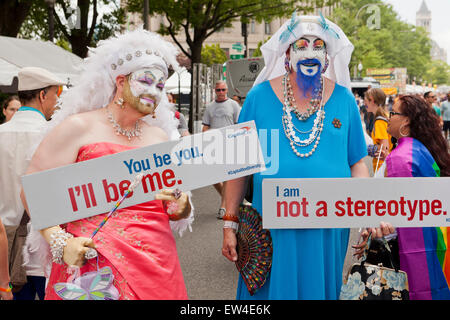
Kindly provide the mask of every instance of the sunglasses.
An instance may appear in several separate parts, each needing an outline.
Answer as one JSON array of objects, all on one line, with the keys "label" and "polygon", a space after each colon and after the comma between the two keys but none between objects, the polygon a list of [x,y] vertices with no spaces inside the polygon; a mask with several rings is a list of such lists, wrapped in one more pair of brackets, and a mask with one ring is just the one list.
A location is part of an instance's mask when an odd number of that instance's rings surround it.
[{"label": "sunglasses", "polygon": [[223,88],[219,88],[214,90],[217,92],[221,92],[221,91],[225,92],[227,89]]},{"label": "sunglasses", "polygon": [[403,114],[398,112],[390,111],[389,114],[389,118],[391,118],[396,115],[403,115]]}]

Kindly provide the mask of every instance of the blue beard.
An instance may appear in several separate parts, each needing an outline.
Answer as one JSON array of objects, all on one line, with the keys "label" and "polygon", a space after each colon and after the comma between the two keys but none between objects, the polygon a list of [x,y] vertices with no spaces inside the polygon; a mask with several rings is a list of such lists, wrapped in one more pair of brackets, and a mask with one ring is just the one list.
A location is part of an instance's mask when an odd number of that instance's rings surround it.
[{"label": "blue beard", "polygon": [[[308,59],[302,60],[297,62],[297,75],[296,80],[298,88],[303,92],[304,97],[307,97],[307,93],[311,93],[311,97],[315,98],[314,97],[318,95],[320,89],[321,77],[322,66],[319,60],[315,59]],[[300,65],[305,64],[309,64],[311,63],[318,64],[319,67],[317,72],[312,76],[305,74],[301,71]]]}]

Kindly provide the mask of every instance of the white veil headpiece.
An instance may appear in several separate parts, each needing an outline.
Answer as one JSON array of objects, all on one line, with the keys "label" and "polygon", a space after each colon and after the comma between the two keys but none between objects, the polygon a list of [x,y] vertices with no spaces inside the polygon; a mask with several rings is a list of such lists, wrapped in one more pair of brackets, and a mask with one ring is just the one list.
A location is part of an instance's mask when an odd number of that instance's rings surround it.
[{"label": "white veil headpiece", "polygon": [[341,29],[337,25],[323,17],[320,12],[320,16],[296,16],[295,11],[291,19],[285,22],[281,27],[261,48],[262,53],[265,62],[265,66],[258,76],[254,83],[254,86],[264,81],[278,77],[286,73],[285,64],[286,52],[290,45],[303,36],[308,35],[315,36],[322,39],[325,43],[329,60],[329,66],[324,76],[334,81],[340,85],[350,89],[350,73],[348,67],[354,47]]}]

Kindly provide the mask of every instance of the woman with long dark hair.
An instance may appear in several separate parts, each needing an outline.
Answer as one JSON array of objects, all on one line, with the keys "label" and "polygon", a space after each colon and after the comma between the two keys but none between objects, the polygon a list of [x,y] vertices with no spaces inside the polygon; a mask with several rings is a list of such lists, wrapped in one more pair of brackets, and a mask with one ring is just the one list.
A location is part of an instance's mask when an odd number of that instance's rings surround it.
[{"label": "woman with long dark hair", "polygon": [[[381,169],[386,177],[433,177],[450,176],[450,156],[447,144],[441,132],[438,117],[422,98],[406,95],[398,99],[393,106],[387,130],[389,134],[398,140],[398,145],[386,158],[385,165]],[[415,228],[397,228],[400,263],[400,268],[406,272],[408,276],[410,299],[415,300],[435,300],[450,299],[449,283],[450,279],[450,253],[447,248],[450,237],[450,228],[444,227],[417,227]],[[361,235],[366,239],[368,234],[367,230]],[[354,248],[363,248],[359,245]]]}]

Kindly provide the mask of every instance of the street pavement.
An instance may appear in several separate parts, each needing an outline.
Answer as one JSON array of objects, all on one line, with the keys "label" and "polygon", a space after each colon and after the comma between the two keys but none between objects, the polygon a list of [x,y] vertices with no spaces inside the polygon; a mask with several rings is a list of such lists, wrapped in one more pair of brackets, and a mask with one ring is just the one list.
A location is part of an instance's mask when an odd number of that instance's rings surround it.
[{"label": "street pavement", "polygon": [[194,213],[195,219],[192,225],[192,232],[186,231],[182,237],[176,236],[177,248],[181,266],[183,273],[189,299],[196,300],[214,300],[235,299],[237,286],[238,274],[235,264],[226,259],[221,252],[223,235],[222,230],[223,224],[222,220],[217,219],[217,214],[220,204],[220,196],[212,185],[192,191],[192,199],[195,209]]},{"label": "street pavement", "polygon": [[[175,236],[181,266],[183,273],[189,299],[194,300],[234,300],[236,296],[238,273],[234,263],[230,262],[221,254],[222,242],[222,234],[223,221],[216,218],[220,203],[220,198],[213,186],[209,186],[192,191],[192,199],[195,209],[195,219],[192,225],[192,232],[186,231],[183,237]],[[351,247],[347,252],[343,270],[343,277],[345,276],[349,267],[357,261],[352,255],[352,251]],[[351,229],[350,233],[349,246],[356,243],[358,239],[358,229]],[[370,173],[372,174],[371,158],[366,157],[365,161],[369,168]]]}]

